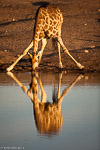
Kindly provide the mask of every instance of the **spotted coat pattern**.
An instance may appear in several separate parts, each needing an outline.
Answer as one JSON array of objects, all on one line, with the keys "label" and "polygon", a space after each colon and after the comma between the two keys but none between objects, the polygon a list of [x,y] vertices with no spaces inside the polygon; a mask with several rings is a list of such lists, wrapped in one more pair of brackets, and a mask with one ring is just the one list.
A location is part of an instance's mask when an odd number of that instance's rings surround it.
[{"label": "spotted coat pattern", "polygon": [[50,4],[49,5],[45,7],[41,7],[39,10],[36,21],[35,29],[34,40],[34,47],[33,52],[36,52],[38,46],[38,42],[40,39],[47,38],[51,38],[49,37],[55,38],[61,35],[61,28],[63,21],[63,16],[60,10],[57,6]]}]

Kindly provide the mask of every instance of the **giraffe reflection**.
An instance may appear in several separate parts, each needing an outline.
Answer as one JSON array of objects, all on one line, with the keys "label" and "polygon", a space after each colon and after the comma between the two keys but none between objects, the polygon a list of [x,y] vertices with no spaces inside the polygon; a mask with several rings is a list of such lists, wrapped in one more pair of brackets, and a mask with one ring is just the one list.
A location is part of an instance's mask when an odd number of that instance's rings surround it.
[{"label": "giraffe reflection", "polygon": [[[9,72],[8,71],[8,75],[12,77],[18,84],[22,89],[30,98],[34,105],[34,115],[36,126],[39,132],[39,133],[44,134],[50,136],[58,133],[60,130],[62,126],[63,122],[63,118],[61,110],[61,104],[64,97],[69,91],[74,84],[82,78],[82,75],[80,75],[66,88],[64,90],[60,96],[60,93],[61,82],[62,76],[62,72],[60,75],[59,73],[58,88],[57,92],[54,88],[53,97],[52,95],[53,102],[51,103],[46,101],[47,97],[46,93],[43,86],[42,82],[37,72],[33,72],[32,75],[32,80],[30,85],[30,89],[29,90],[15,77],[13,73]],[[40,86],[41,94],[41,100],[39,100],[38,95],[38,90]]]}]

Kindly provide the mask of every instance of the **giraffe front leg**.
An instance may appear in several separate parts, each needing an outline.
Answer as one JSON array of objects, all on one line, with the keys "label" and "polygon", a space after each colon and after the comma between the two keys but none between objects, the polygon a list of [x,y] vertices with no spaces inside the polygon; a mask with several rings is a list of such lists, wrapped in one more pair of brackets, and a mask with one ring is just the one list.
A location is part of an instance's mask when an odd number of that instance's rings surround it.
[{"label": "giraffe front leg", "polygon": [[63,43],[62,39],[60,38],[62,37],[58,37],[58,40],[62,47],[65,53],[69,55],[69,56],[77,65],[80,69],[84,69],[84,65],[83,67],[79,62],[77,62],[74,58],[69,52]]},{"label": "giraffe front leg", "polygon": [[33,45],[33,40],[27,48],[26,48],[22,54],[22,56],[21,54],[18,58],[11,66],[6,69],[8,73],[10,71],[14,68],[14,67],[19,61],[20,60],[24,57]]}]

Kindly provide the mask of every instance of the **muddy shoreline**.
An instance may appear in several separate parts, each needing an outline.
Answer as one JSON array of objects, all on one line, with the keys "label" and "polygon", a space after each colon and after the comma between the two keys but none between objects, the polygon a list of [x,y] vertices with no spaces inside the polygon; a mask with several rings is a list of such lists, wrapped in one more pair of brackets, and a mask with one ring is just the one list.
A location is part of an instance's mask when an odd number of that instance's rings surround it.
[{"label": "muddy shoreline", "polygon": [[[44,51],[42,59],[39,66],[38,71],[52,71],[57,72],[62,71],[71,72],[88,73],[86,72],[96,73],[100,73],[100,28],[99,30],[100,24],[100,11],[99,0],[87,0],[89,1],[80,0],[74,1],[76,0],[61,0],[63,1],[57,0],[46,1],[55,4],[57,4],[61,11],[64,17],[64,20],[62,28],[62,38],[66,46],[69,50],[72,56],[85,67],[83,70],[80,70],[72,60],[66,55],[61,50],[63,66],[63,69],[59,69],[58,64],[58,55],[57,48],[53,46],[51,38],[48,41],[48,43]],[[11,65],[31,42],[33,35],[33,29],[35,21],[35,15],[37,10],[44,1],[40,2],[36,0],[1,0],[0,3],[0,72],[6,72],[6,68]],[[24,72],[31,71],[31,62],[28,56],[25,56],[15,67],[13,71],[20,71]],[[40,42],[39,48],[40,50],[41,44]]]}]

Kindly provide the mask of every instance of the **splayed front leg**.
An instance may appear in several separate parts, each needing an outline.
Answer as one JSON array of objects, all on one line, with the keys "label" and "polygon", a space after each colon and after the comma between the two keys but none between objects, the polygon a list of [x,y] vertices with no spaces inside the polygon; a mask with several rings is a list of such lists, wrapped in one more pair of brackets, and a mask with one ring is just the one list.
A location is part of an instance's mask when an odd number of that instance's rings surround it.
[{"label": "splayed front leg", "polygon": [[84,65],[83,67],[79,62],[76,61],[74,57],[70,54],[68,50],[63,43],[62,39],[60,38],[62,37],[58,37],[58,40],[62,47],[64,52],[73,60],[80,69],[84,69]]},{"label": "splayed front leg", "polygon": [[80,69],[84,69],[84,66],[79,63],[77,63],[77,65]]},{"label": "splayed front leg", "polygon": [[28,47],[24,50],[23,54],[18,57],[18,58],[11,66],[6,69],[8,73],[10,71],[11,71],[18,62],[24,57],[33,45],[33,40]]}]

